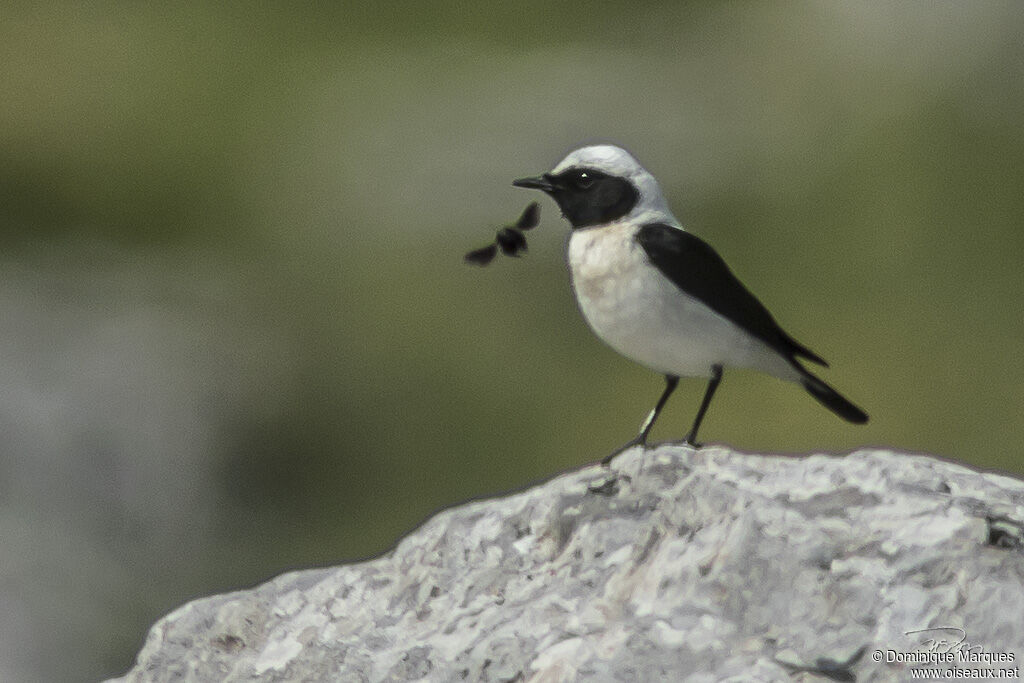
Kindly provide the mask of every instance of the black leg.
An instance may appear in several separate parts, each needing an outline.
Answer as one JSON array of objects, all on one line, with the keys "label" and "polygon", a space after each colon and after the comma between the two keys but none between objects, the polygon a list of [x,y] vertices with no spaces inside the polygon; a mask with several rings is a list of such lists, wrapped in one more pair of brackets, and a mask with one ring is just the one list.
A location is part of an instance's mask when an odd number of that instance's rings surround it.
[{"label": "black leg", "polygon": [[722,366],[715,364],[712,368],[712,373],[705,394],[692,427],[684,442],[695,447],[700,445],[696,440],[698,430],[717,387],[722,377]]},{"label": "black leg", "polygon": [[615,457],[624,451],[636,445],[646,445],[647,438],[657,418],[678,384],[679,378],[673,375],[666,375],[666,386],[664,390],[653,409],[649,414],[642,426],[639,434],[633,439],[618,448],[602,460],[602,464],[607,465]]}]

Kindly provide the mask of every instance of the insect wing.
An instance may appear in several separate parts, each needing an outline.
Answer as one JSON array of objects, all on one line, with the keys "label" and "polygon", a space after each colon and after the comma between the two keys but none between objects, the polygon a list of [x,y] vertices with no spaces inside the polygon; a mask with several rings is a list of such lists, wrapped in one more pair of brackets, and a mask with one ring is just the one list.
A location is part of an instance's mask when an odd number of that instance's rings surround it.
[{"label": "insect wing", "polygon": [[471,251],[465,255],[465,261],[469,263],[485,266],[489,264],[494,258],[497,252],[497,246],[493,243],[482,248]]},{"label": "insect wing", "polygon": [[538,225],[540,214],[540,208],[539,203],[533,202],[525,209],[514,227],[524,231],[532,229]]}]

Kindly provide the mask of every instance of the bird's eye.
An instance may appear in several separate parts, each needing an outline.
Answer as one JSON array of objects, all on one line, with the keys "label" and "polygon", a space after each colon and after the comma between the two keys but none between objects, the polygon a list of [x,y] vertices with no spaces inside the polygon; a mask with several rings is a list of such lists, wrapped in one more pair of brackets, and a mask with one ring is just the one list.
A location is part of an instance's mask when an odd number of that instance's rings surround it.
[{"label": "bird's eye", "polygon": [[593,184],[595,180],[594,176],[584,171],[579,171],[575,179],[575,184],[581,189],[589,189]]}]

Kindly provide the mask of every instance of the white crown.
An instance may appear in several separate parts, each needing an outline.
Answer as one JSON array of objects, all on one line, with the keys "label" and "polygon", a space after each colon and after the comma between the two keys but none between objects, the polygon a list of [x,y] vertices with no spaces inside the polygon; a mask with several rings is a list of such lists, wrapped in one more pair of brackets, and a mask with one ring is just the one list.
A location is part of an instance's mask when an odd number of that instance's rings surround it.
[{"label": "white crown", "polygon": [[681,225],[671,212],[656,180],[628,151],[613,145],[595,145],[576,149],[559,162],[550,173],[557,175],[571,168],[589,168],[600,171],[608,175],[628,179],[638,190],[640,197],[637,203],[625,219],[636,223],[662,222],[677,226]]}]

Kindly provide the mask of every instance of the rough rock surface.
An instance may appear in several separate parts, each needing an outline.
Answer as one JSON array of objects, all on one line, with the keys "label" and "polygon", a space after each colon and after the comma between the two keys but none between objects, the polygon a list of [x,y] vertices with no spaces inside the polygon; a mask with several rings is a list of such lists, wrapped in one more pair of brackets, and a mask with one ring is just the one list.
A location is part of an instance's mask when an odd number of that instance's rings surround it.
[{"label": "rough rock surface", "polygon": [[[164,617],[152,629],[134,667],[121,681],[683,681],[845,681],[908,680],[911,668],[1020,669],[1024,648],[1024,482],[927,457],[869,449],[839,456],[788,457],[741,454],[722,447],[665,446],[648,452],[627,451],[608,468],[589,466],[512,496],[463,505],[437,514],[381,558],[359,564],[285,574],[254,589],[197,600]],[[913,659],[954,657],[954,661],[926,664]]]}]

